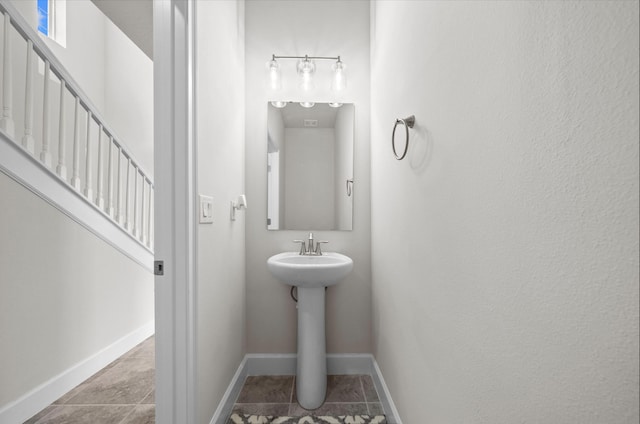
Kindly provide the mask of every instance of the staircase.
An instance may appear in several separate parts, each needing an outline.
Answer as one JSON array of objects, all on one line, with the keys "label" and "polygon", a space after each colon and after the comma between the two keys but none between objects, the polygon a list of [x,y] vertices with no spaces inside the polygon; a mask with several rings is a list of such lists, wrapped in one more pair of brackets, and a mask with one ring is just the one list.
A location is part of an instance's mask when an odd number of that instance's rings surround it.
[{"label": "staircase", "polygon": [[132,156],[130,151],[103,118],[87,96],[38,35],[9,2],[0,1],[1,96],[0,137],[0,170],[8,175],[137,262],[151,270],[153,261],[153,205],[154,185],[151,177]]}]

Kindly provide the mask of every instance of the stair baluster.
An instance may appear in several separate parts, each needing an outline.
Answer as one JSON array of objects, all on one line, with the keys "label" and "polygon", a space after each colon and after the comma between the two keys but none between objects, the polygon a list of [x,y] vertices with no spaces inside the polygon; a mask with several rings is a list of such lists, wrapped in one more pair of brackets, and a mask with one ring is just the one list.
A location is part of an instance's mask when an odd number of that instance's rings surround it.
[{"label": "stair baluster", "polygon": [[48,169],[51,165],[51,155],[49,151],[50,140],[50,133],[49,116],[50,112],[49,95],[50,71],[50,62],[45,60],[44,84],[43,85],[44,89],[43,94],[43,124],[42,147],[40,158],[41,161]]},{"label": "stair baluster", "polygon": [[65,106],[64,99],[66,91],[66,86],[65,81],[61,79],[60,84],[59,121],[58,144],[58,164],[56,168],[57,175],[61,178],[66,181],[67,177],[67,170],[65,165],[66,157],[66,150],[65,111]]},{"label": "stair baluster", "polygon": [[103,182],[104,181],[103,168],[103,163],[102,152],[103,148],[102,143],[103,131],[103,127],[100,123],[98,131],[98,165],[97,196],[95,200],[98,207],[102,210],[104,210]]},{"label": "stair baluster", "polygon": [[8,13],[4,13],[4,43],[3,50],[4,54],[3,61],[3,108],[2,117],[0,120],[0,126],[9,136],[13,138],[15,132],[14,123],[12,116],[12,86],[13,82],[12,77],[12,66],[11,43],[11,19]]},{"label": "stair baluster", "polygon": [[25,91],[25,124],[24,134],[22,138],[22,146],[33,155],[35,148],[35,143],[33,135],[33,44],[31,40],[27,40],[26,70]]}]

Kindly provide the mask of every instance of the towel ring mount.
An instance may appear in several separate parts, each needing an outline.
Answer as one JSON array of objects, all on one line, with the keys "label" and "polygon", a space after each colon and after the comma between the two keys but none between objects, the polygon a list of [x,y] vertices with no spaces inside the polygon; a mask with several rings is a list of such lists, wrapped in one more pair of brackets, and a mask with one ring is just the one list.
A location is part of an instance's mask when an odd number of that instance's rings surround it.
[{"label": "towel ring mount", "polygon": [[[415,121],[415,117],[416,116],[412,115],[403,119],[397,119],[393,128],[392,137],[392,148],[394,155],[397,160],[402,160],[406,155],[408,150],[409,140],[409,128],[413,128]],[[405,146],[402,155],[398,155],[395,144],[395,135],[398,124],[402,124],[405,128]]]}]

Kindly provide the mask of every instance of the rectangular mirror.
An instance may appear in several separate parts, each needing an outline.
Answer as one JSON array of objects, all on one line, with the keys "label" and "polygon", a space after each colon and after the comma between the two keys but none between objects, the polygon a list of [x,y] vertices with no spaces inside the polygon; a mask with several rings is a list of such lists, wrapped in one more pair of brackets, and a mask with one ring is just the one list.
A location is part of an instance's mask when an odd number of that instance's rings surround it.
[{"label": "rectangular mirror", "polygon": [[[305,107],[293,102],[269,102],[268,106],[267,161],[267,230],[352,230],[353,200],[354,105],[345,103],[338,107],[332,107],[327,103],[316,103],[311,107]],[[272,104],[285,105],[277,108]]]}]

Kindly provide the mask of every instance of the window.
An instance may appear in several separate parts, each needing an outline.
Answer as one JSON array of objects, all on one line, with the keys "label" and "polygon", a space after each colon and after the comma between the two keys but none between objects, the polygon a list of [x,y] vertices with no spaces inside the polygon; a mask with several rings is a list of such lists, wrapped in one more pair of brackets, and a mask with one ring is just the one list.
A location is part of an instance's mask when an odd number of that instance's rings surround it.
[{"label": "window", "polygon": [[38,31],[45,35],[49,36],[49,0],[37,0],[38,22]]},{"label": "window", "polygon": [[40,33],[52,39],[62,46],[66,47],[66,0],[37,0],[38,26],[37,28]]}]

